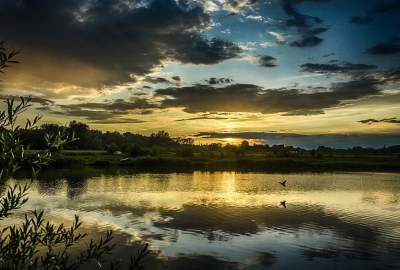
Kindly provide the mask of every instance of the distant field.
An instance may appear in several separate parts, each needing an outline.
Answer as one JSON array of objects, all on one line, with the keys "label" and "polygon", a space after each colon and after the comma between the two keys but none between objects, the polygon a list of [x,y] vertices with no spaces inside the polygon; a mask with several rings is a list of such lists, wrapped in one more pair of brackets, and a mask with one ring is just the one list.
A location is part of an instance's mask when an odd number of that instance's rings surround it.
[{"label": "distant field", "polygon": [[294,169],[350,169],[363,170],[400,169],[400,154],[327,154],[317,157],[308,153],[294,154],[288,156],[282,157],[269,152],[261,153],[247,153],[243,155],[230,155],[210,152],[198,153],[191,157],[178,157],[173,153],[166,153],[155,156],[151,156],[137,157],[132,161],[124,163],[120,160],[129,156],[125,154],[119,155],[108,154],[106,151],[75,151],[71,150],[53,154],[54,161],[51,166],[53,167],[72,166],[86,165],[97,166],[126,166],[143,167],[166,168],[198,168],[196,167],[215,169],[267,169],[271,168]]}]

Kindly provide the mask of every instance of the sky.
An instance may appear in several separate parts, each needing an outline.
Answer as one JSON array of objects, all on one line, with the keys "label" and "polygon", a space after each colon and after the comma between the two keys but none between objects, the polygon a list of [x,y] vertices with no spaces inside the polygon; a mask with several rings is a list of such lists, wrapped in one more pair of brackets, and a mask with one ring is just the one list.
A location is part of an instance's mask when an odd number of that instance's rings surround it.
[{"label": "sky", "polygon": [[136,0],[0,0],[0,40],[6,40],[5,45],[9,53],[14,48],[22,51],[13,59],[21,62],[3,70],[7,75],[0,74],[0,99],[33,95],[32,106],[26,116],[44,115],[40,123],[55,123],[66,125],[73,120],[88,124],[91,129],[138,133],[146,136],[164,129],[172,137],[192,137],[196,143],[239,143],[244,140],[259,144],[286,144],[311,149],[322,145],[337,148],[357,146],[379,148],[400,143],[400,0],[382,0]]}]

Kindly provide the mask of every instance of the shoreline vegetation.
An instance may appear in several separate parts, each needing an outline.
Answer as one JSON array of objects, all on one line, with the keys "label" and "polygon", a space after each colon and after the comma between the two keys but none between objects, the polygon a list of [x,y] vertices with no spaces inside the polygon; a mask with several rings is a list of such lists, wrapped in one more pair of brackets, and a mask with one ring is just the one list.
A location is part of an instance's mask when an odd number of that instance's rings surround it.
[{"label": "shoreline vegetation", "polygon": [[131,156],[128,154],[110,154],[106,151],[100,150],[83,151],[77,150],[65,150],[58,153],[53,153],[53,161],[48,167],[52,168],[65,167],[85,166],[106,167],[120,166],[125,167],[143,169],[153,168],[162,169],[194,169],[217,170],[311,170],[354,170],[358,171],[385,170],[400,170],[400,155],[396,153],[369,153],[365,154],[361,153],[331,154],[314,153],[311,151],[300,153],[282,155],[269,152],[255,153],[228,154],[213,152],[209,152],[195,153],[188,157],[177,156],[176,153],[166,153],[155,156],[141,156],[132,158],[127,161],[122,161]]}]

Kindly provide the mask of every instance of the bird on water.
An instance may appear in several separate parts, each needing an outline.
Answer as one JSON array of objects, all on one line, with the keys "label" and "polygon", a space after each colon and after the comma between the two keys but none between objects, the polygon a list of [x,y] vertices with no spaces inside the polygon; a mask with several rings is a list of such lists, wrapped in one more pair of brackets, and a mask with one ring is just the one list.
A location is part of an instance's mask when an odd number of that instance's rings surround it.
[{"label": "bird on water", "polygon": [[281,204],[285,209],[286,207],[286,201],[284,200],[280,202],[280,206]]},{"label": "bird on water", "polygon": [[282,182],[278,182],[283,186],[286,187],[286,180]]}]

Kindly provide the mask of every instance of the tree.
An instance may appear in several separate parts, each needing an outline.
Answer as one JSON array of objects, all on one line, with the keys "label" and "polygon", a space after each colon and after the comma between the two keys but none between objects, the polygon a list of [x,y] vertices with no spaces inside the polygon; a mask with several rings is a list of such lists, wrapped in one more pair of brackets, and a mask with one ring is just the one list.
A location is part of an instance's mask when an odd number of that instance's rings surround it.
[{"label": "tree", "polygon": [[159,133],[153,133],[150,135],[149,142],[148,141],[149,146],[157,145],[160,146],[167,146],[171,144],[172,140],[168,132],[163,131],[165,130],[161,130],[157,132]]},{"label": "tree", "polygon": [[88,142],[90,142],[89,130],[89,126],[86,124],[74,120],[70,122],[69,127],[70,132],[74,132],[76,136],[76,137],[80,139],[76,141],[75,142],[70,144],[71,147],[75,149],[84,150],[82,149],[87,149]]},{"label": "tree", "polygon": [[[77,269],[84,264],[92,261],[103,262],[105,254],[110,254],[114,247],[110,243],[113,238],[112,231],[107,231],[105,239],[101,238],[97,243],[91,239],[87,246],[86,250],[82,251],[76,258],[72,258],[69,251],[76,242],[85,238],[87,234],[75,233],[81,225],[79,217],[75,216],[72,226],[68,228],[61,224],[57,226],[49,222],[44,223],[43,211],[39,212],[35,210],[29,214],[25,214],[24,220],[20,226],[7,226],[0,229],[0,270],[41,269]],[[20,104],[14,105],[14,99],[6,99],[7,109],[0,112],[0,180],[4,181],[11,177],[15,172],[23,166],[30,166],[32,170],[32,181],[24,186],[13,185],[0,192],[0,221],[11,216],[14,210],[19,209],[28,201],[27,191],[43,165],[47,165],[51,160],[51,153],[49,149],[53,147],[57,148],[74,140],[74,136],[68,137],[63,129],[56,134],[46,134],[44,138],[47,144],[47,149],[39,151],[29,151],[29,145],[23,144],[22,135],[33,128],[42,117],[38,115],[32,120],[27,119],[24,129],[17,124],[18,116],[30,106],[31,96],[27,98],[20,97]],[[137,256],[131,256],[131,263],[128,269],[143,269],[143,259],[149,252],[146,246],[138,252]],[[7,67],[5,63],[16,54],[6,55],[2,46],[4,41],[0,45],[0,69]],[[110,269],[120,269],[120,262],[115,260],[111,264]],[[38,255],[39,250],[45,251],[43,255]]]},{"label": "tree", "polygon": [[248,141],[247,140],[243,140],[239,146],[240,147],[244,149],[245,150],[247,150],[249,147],[250,146]]}]

